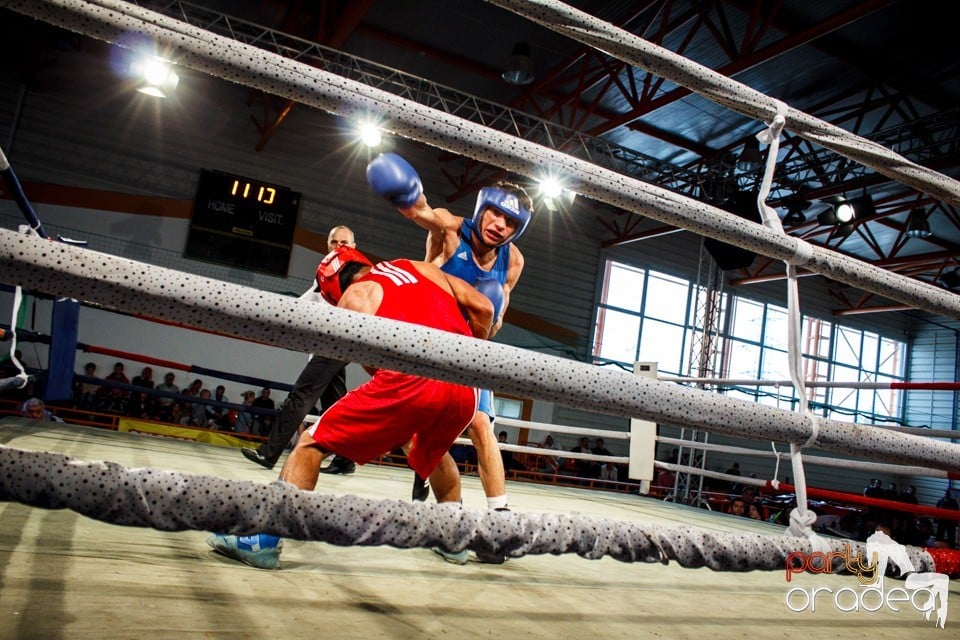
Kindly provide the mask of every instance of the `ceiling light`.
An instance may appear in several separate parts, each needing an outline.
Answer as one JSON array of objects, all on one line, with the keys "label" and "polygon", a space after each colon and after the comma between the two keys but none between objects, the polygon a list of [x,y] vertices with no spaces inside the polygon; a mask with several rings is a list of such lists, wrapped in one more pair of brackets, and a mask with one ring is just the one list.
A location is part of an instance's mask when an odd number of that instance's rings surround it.
[{"label": "ceiling light", "polygon": [[158,57],[148,55],[134,62],[131,66],[131,70],[140,77],[140,84],[136,91],[155,97],[165,98],[175,90],[179,83],[179,77],[173,70],[169,62]]},{"label": "ceiling light", "polygon": [[364,123],[359,125],[357,130],[361,141],[368,147],[377,147],[382,141],[382,136],[379,128],[376,124],[370,123]]},{"label": "ceiling light", "polygon": [[531,55],[531,48],[528,42],[519,42],[514,45],[508,64],[507,69],[501,75],[502,79],[509,84],[513,85],[522,86],[529,85],[534,81],[535,77],[533,73],[533,63]]},{"label": "ceiling light", "polygon": [[810,207],[812,203],[806,200],[800,195],[796,193],[782,200],[782,205],[786,208],[787,212],[783,219],[783,224],[791,226],[798,226],[806,223],[806,217],[803,212]]},{"label": "ceiling light", "polygon": [[853,221],[856,215],[856,211],[853,205],[849,202],[841,202],[834,206],[834,213],[837,223],[841,225],[849,223]]},{"label": "ceiling light", "polygon": [[756,138],[751,136],[746,141],[737,162],[737,169],[746,172],[756,171],[761,167],[763,159],[759,146],[759,142]]},{"label": "ceiling light", "polygon": [[907,217],[905,234],[911,238],[918,238],[922,239],[931,237],[933,234],[929,224],[927,211],[923,208],[919,208],[911,211]]}]

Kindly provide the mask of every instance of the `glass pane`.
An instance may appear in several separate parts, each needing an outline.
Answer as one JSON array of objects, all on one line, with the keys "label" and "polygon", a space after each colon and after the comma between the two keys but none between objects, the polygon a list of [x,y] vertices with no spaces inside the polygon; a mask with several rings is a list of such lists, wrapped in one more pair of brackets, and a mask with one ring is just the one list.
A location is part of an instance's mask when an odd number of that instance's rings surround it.
[{"label": "glass pane", "polygon": [[727,377],[732,378],[753,380],[757,379],[760,364],[760,347],[755,345],[750,344],[735,340],[729,340],[730,347],[728,371]]},{"label": "glass pane", "polygon": [[764,349],[763,354],[763,364],[760,377],[765,380],[790,380],[791,378],[787,353],[770,349]]},{"label": "glass pane", "polygon": [[641,317],[607,309],[602,312],[602,323],[598,323],[599,334],[594,356],[617,361],[632,365],[636,358],[637,344]]},{"label": "glass pane", "polygon": [[614,262],[609,262],[609,277],[605,287],[603,302],[607,305],[633,311],[640,312],[644,285],[645,270]]},{"label": "glass pane", "polygon": [[871,372],[875,372],[877,364],[878,346],[878,336],[867,333],[863,334],[863,343],[861,363],[862,368]]},{"label": "glass pane", "polygon": [[883,373],[893,376],[902,377],[904,374],[904,355],[905,347],[904,343],[887,339],[880,339],[880,361],[878,370]]},{"label": "glass pane", "polygon": [[657,321],[646,319],[643,324],[638,360],[658,363],[658,369],[662,372],[676,374],[681,370],[683,337],[683,327],[672,325]]},{"label": "glass pane", "polygon": [[788,313],[783,309],[778,307],[768,306],[767,313],[765,331],[763,340],[765,345],[786,351],[788,347]]},{"label": "glass pane", "polygon": [[837,334],[837,338],[834,356],[834,360],[840,363],[852,365],[860,365],[860,354],[861,332],[841,327],[838,327]]},{"label": "glass pane", "polygon": [[735,298],[734,305],[734,314],[731,332],[734,336],[748,340],[759,342],[761,338],[761,334],[763,314],[763,305],[755,302],[744,300],[740,298]]},{"label": "glass pane", "polygon": [[645,315],[651,317],[673,322],[679,324],[684,323],[686,312],[689,289],[689,282],[656,273],[651,273],[647,283]]},{"label": "glass pane", "polygon": [[496,416],[507,418],[520,419],[522,414],[523,402],[519,400],[508,398],[501,398],[494,395],[494,411]]}]

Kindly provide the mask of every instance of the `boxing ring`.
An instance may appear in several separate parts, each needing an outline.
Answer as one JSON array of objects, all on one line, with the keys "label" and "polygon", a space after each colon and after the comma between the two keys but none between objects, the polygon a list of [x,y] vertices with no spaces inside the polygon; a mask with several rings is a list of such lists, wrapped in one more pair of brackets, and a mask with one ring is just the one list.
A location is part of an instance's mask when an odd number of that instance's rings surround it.
[{"label": "boxing ring", "polygon": [[[58,624],[91,634],[111,620],[124,629],[170,629],[170,635],[195,633],[268,635],[308,629],[391,637],[487,630],[511,637],[525,634],[580,637],[614,630],[631,635],[742,637],[745,623],[762,636],[817,628],[878,637],[932,637],[940,630],[916,611],[845,612],[825,606],[812,615],[790,611],[784,595],[794,586],[844,588],[851,580],[832,571],[784,577],[786,563],[797,554],[866,552],[864,544],[812,535],[808,511],[801,507],[789,530],[632,496],[599,500],[584,491],[511,487],[513,513],[500,513],[383,499],[383,495],[406,495],[410,474],[375,469],[320,484],[323,494],[296,491],[242,465],[233,454],[194,444],[125,439],[46,425],[42,429],[4,420],[0,467],[5,563],[2,598],[10,605],[0,630],[24,638],[32,625]],[[237,336],[257,334],[273,346],[484,387],[614,415],[634,417],[754,439],[771,440],[890,463],[960,473],[960,446],[895,431],[840,422],[747,402],[535,353],[372,317],[152,266],[0,229],[0,271],[6,281],[32,291],[93,301],[105,307]],[[3,6],[115,43],[127,29],[138,29],[173,47],[187,66],[340,114],[374,107],[394,117],[394,132],[528,175],[542,164],[558,165],[580,178],[579,193],[762,253],[940,315],[960,319],[960,298],[939,288],[887,272],[788,236],[771,224],[757,225],[697,202],[310,67],[120,2],[2,2]],[[287,539],[281,574],[259,572],[212,557],[196,532],[273,533]],[[957,182],[855,142],[844,150],[871,155],[874,167],[953,203],[960,201]],[[505,553],[516,561],[454,572],[423,548],[433,546]],[[937,572],[937,560],[926,550],[908,547],[909,560],[919,573]],[[805,123],[780,104],[771,130]],[[960,611],[960,593],[954,584],[940,599]],[[368,473],[376,486],[361,485]]]}]

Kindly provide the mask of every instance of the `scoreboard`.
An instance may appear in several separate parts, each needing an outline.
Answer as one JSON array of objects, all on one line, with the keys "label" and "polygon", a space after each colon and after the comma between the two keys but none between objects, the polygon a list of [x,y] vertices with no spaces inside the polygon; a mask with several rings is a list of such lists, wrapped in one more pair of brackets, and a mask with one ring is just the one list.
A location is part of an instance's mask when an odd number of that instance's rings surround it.
[{"label": "scoreboard", "polygon": [[219,171],[201,170],[192,213],[185,252],[186,257],[257,271],[286,276],[288,271],[301,195],[285,187]]}]

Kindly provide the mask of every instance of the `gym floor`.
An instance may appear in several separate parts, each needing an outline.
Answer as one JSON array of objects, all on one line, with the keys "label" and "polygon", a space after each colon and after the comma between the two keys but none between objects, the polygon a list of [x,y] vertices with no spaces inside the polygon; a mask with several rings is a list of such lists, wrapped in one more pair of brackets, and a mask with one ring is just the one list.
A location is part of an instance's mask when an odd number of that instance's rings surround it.
[{"label": "gym floor", "polygon": [[[217,555],[205,544],[206,532],[166,532],[105,524],[71,512],[30,508],[15,502],[0,504],[0,638],[178,638],[510,638],[718,638],[954,638],[960,621],[960,585],[952,580],[946,629],[939,629],[907,602],[875,611],[840,611],[831,595],[817,600],[815,611],[794,612],[785,604],[789,588],[860,589],[853,575],[799,574],[788,585],[783,572],[726,573],[668,565],[623,563],[607,558],[595,562],[572,555],[522,557],[499,565],[446,563],[428,549],[400,550],[388,547],[337,547],[321,543],[286,540],[279,571],[258,570]],[[267,482],[277,476],[246,461],[236,449],[62,424],[6,418],[0,420],[0,443],[7,447],[58,452],[83,460],[111,460],[129,467],[148,467]],[[518,511],[577,512],[621,520],[693,526],[723,531],[758,531],[780,536],[782,527],[638,496],[510,482],[511,508]],[[410,496],[412,471],[369,464],[350,476],[321,475],[317,491],[397,499]],[[464,477],[464,505],[481,508],[485,502],[477,477]],[[887,578],[886,590],[903,584]]]}]

